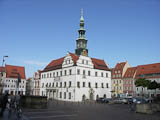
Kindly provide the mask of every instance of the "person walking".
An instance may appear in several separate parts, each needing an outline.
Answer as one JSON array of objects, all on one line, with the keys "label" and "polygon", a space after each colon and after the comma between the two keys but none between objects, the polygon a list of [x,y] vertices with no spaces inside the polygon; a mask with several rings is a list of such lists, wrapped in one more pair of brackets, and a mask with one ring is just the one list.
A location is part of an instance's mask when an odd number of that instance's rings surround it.
[{"label": "person walking", "polygon": [[3,116],[3,113],[6,108],[6,106],[8,102],[8,91],[3,97],[1,102],[2,106],[1,113],[0,111],[0,116]]}]

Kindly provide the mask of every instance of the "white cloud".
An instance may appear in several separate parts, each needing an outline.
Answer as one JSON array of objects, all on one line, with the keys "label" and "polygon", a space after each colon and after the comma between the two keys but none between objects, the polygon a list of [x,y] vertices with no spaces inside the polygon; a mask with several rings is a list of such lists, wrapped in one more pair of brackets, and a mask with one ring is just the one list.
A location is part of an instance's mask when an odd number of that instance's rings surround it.
[{"label": "white cloud", "polygon": [[26,64],[34,65],[43,66],[49,64],[47,62],[43,62],[30,60],[27,60],[23,62]]}]

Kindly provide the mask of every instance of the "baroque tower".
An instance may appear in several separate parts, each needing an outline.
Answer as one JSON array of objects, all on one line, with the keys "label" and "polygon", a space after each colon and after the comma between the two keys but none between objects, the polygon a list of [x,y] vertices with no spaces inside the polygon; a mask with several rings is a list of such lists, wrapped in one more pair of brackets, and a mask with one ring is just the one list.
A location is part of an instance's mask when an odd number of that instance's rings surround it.
[{"label": "baroque tower", "polygon": [[79,36],[77,40],[76,41],[76,47],[75,54],[79,56],[79,55],[88,56],[87,41],[85,37],[84,21],[83,14],[83,8],[81,11],[80,25],[80,29],[78,30]]}]

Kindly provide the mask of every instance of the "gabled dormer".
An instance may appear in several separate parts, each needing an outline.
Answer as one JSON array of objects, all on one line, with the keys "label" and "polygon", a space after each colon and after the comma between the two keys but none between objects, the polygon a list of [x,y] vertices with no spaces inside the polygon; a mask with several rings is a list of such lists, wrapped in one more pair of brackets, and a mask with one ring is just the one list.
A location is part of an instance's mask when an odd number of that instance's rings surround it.
[{"label": "gabled dormer", "polygon": [[77,61],[79,57],[72,53],[68,52],[66,56],[65,55],[64,60],[62,64],[62,68],[66,67],[75,66],[76,65],[76,61]]},{"label": "gabled dormer", "polygon": [[78,61],[77,59],[77,64],[76,62],[77,66],[80,66],[88,68],[94,68],[94,66],[90,57],[88,57],[80,55]]}]

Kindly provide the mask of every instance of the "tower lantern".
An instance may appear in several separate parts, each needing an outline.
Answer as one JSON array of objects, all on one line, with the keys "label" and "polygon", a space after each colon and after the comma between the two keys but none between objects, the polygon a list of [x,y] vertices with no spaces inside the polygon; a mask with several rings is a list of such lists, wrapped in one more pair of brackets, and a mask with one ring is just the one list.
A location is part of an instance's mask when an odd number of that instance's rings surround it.
[{"label": "tower lantern", "polygon": [[83,13],[83,9],[81,9],[81,13],[80,24],[80,29],[78,30],[79,36],[77,40],[76,41],[76,47],[75,54],[79,56],[79,55],[88,56],[87,41],[85,37],[84,21]]}]

